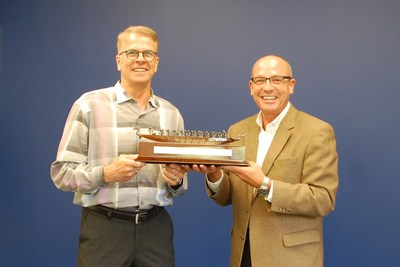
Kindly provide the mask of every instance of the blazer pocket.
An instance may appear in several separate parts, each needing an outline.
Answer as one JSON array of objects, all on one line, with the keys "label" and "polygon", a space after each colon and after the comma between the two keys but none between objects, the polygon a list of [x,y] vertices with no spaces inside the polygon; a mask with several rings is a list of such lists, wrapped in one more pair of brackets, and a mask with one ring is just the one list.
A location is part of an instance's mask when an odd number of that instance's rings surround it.
[{"label": "blazer pocket", "polygon": [[319,242],[322,240],[321,239],[319,231],[312,229],[313,230],[308,230],[299,232],[291,233],[283,235],[283,242],[285,247],[290,247],[304,244],[311,243]]}]

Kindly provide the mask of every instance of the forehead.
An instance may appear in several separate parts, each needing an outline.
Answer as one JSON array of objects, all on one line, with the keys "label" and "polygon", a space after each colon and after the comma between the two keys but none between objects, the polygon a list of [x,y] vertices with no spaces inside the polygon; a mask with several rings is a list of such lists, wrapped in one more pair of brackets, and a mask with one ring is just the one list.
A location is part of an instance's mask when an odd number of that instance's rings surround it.
[{"label": "forehead", "polygon": [[120,50],[123,51],[129,49],[146,50],[150,50],[157,51],[157,42],[152,39],[151,37],[144,34],[136,33],[127,33],[129,34],[125,34],[121,39],[121,41]]},{"label": "forehead", "polygon": [[288,64],[283,60],[279,58],[273,57],[267,57],[259,60],[255,63],[252,72],[252,76],[263,76],[268,77],[274,75],[290,75],[290,69]]}]

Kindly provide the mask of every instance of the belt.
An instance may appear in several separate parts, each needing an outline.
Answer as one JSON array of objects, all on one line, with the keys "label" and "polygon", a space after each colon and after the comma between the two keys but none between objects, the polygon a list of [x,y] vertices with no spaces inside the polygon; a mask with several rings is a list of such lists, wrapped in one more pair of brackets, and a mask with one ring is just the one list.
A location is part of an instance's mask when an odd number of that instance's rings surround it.
[{"label": "belt", "polygon": [[87,208],[90,209],[90,210],[107,217],[107,218],[112,219],[117,219],[121,220],[134,222],[136,224],[142,223],[146,222],[150,220],[158,214],[164,209],[163,207],[155,206],[153,208],[145,210],[127,211],[125,211],[114,209],[99,205],[95,205],[97,206],[91,206]]}]

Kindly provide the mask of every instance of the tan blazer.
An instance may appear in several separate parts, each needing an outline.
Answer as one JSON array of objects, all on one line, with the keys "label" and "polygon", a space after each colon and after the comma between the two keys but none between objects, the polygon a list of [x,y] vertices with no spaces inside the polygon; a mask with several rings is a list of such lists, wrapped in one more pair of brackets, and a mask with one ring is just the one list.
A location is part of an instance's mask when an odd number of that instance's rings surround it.
[{"label": "tan blazer", "polygon": [[[231,237],[231,267],[239,267],[241,260],[247,228],[249,227],[252,267],[278,266],[297,266],[314,267],[323,266],[323,231],[322,218],[331,212],[335,206],[335,199],[338,186],[338,160],[334,130],[329,124],[298,110],[292,105],[279,127],[267,154],[262,167],[265,174],[273,180],[273,195],[271,203],[254,193],[254,188],[241,181],[238,177],[226,172],[220,190],[214,195],[208,190],[209,196],[218,204],[224,206],[232,204],[233,212],[233,223]],[[246,150],[246,160],[256,161],[258,142],[259,127],[256,123],[257,114],[232,125],[229,130],[229,136],[235,137],[241,134],[245,134],[244,143]]]}]

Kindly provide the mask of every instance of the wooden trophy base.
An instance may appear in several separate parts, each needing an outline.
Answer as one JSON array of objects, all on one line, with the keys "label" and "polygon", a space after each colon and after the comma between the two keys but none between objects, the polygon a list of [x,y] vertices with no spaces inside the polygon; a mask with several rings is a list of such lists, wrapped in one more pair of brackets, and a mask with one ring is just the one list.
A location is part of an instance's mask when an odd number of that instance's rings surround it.
[{"label": "wooden trophy base", "polygon": [[137,160],[148,163],[167,163],[186,164],[190,165],[192,164],[215,165],[225,165],[248,166],[245,160],[245,147],[236,145],[217,145],[201,144],[187,143],[165,142],[157,142],[140,140],[139,143],[138,156]]}]

